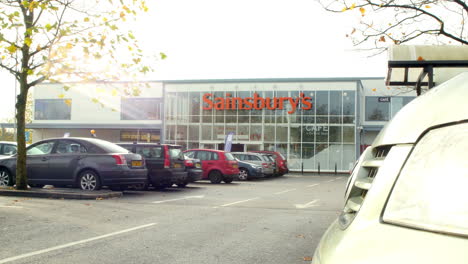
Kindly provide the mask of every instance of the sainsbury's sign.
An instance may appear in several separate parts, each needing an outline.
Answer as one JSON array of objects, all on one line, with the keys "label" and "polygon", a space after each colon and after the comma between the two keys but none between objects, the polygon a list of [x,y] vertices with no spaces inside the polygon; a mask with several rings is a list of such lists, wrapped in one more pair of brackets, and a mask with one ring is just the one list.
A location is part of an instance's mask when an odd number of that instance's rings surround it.
[{"label": "sainsbury's sign", "polygon": [[[213,93],[206,93],[203,97],[204,106],[203,107],[204,110],[209,110],[213,109],[218,110],[233,110],[237,109],[242,110],[261,110],[265,108],[271,110],[280,110],[287,109],[289,114],[293,114],[300,105],[302,110],[310,110],[312,107],[311,97],[307,97],[302,93],[296,97],[261,97],[258,93],[254,93],[253,97],[247,97],[243,98],[239,97],[231,97],[231,93],[226,93],[226,97],[217,97],[213,98]],[[288,104],[291,107],[287,107]]]}]

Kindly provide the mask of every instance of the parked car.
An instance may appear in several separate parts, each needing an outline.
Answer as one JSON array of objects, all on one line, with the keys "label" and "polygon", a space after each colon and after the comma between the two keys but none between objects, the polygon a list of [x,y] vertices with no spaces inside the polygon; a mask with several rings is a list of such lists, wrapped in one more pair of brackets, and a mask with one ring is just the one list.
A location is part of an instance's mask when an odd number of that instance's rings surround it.
[{"label": "parked car", "polygon": [[266,156],[269,160],[270,161],[270,165],[273,169],[273,176],[279,176],[278,167],[276,161],[275,156],[270,154],[263,154],[262,152],[262,155]]},{"label": "parked car", "polygon": [[[27,147],[27,164],[28,184],[37,186],[50,185],[66,185],[77,186],[83,190],[98,190],[103,186],[108,186],[113,189],[122,189],[132,185],[136,185],[145,184],[147,179],[146,175],[147,171],[144,161],[141,155],[129,153],[127,150],[110,142],[93,138],[70,138],[56,138],[40,141]],[[0,186],[10,186],[15,183],[16,173],[16,155],[14,156],[0,158]]]},{"label": "parked car", "polygon": [[256,164],[245,161],[238,160],[239,168],[239,174],[238,179],[241,180],[249,180],[249,179],[265,177],[265,174],[263,173],[263,169],[261,165]]},{"label": "parked car", "polygon": [[187,184],[187,173],[184,161],[185,159],[182,153],[182,147],[178,145],[173,145],[153,143],[145,143],[136,142],[132,143],[116,143],[120,146],[134,153],[140,154],[144,157],[148,171],[148,183],[159,189],[170,187],[175,184],[184,188]]},{"label": "parked car", "polygon": [[9,156],[13,155],[17,153],[17,144],[16,142],[4,141],[0,141],[0,157],[3,156]]},{"label": "parked car", "polygon": [[197,181],[201,179],[202,179],[203,172],[201,162],[199,159],[192,159],[184,155],[185,159],[184,163],[186,168],[187,174],[187,178],[183,185],[177,185],[180,187],[185,187],[188,183]]},{"label": "parked car", "polygon": [[409,264],[417,263],[434,264],[444,263],[457,264],[466,264],[468,259],[468,196],[466,192],[468,184],[468,139],[468,108],[465,101],[468,96],[468,73],[463,73],[418,97],[401,109],[377,136],[372,145],[364,151],[353,170],[345,191],[345,205],[337,220],[330,226],[323,236],[316,250],[312,264],[330,264],[347,263],[354,264],[371,263],[392,264],[396,263]]},{"label": "parked car", "polygon": [[199,149],[192,149],[184,152],[187,157],[201,160],[203,173],[202,179],[209,179],[213,183],[220,183],[222,180],[226,183],[231,183],[238,176],[239,172],[238,163],[231,153],[219,150]]},{"label": "parked car", "polygon": [[266,155],[258,153],[244,152],[231,152],[232,155],[239,160],[251,163],[262,166],[262,171],[266,178],[274,175],[274,168],[271,161]]},{"label": "parked car", "polygon": [[288,165],[287,160],[280,152],[270,151],[252,151],[255,153],[262,153],[274,155],[278,169],[278,172],[279,176],[289,173]]}]

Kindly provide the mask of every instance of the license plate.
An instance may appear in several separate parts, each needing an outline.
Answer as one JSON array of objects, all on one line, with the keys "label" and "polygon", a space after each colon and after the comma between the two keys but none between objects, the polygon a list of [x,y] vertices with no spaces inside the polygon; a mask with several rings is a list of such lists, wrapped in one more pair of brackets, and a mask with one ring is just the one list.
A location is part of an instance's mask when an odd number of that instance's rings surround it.
[{"label": "license plate", "polygon": [[238,168],[238,165],[233,165],[233,168]]},{"label": "license plate", "polygon": [[181,164],[175,163],[174,166],[174,168],[181,168]]},{"label": "license plate", "polygon": [[201,165],[197,163],[195,166],[197,168],[201,168]]},{"label": "license plate", "polygon": [[142,165],[142,161],[132,161],[132,163],[131,163],[133,167],[141,167]]}]

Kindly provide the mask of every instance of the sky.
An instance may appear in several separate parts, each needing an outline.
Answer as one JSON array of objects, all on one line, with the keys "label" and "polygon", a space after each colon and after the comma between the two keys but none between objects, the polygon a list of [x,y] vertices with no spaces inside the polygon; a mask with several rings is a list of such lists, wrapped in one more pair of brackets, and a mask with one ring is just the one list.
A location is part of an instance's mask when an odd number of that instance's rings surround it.
[{"label": "sky", "polygon": [[[157,53],[164,52],[168,57],[164,60],[155,60],[154,65],[155,72],[143,77],[148,80],[215,79],[261,78],[296,78],[335,77],[384,77],[387,69],[386,65],[387,59],[386,54],[370,57],[371,53],[358,50],[346,36],[357,23],[358,11],[339,14],[327,12],[314,0],[196,0],[147,0],[149,11],[139,16],[136,22],[129,22],[127,26],[133,28],[142,48],[146,51]],[[0,72],[2,95],[0,99],[0,120],[12,117],[14,112],[14,99],[15,81],[5,72]]]}]

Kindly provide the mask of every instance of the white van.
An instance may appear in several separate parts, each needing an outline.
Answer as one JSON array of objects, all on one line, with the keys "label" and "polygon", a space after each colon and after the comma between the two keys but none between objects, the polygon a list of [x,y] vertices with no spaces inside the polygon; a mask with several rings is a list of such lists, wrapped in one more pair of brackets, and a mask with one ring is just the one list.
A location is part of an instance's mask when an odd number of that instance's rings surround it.
[{"label": "white van", "polygon": [[345,205],[338,219],[331,225],[323,236],[316,250],[312,263],[321,264],[397,264],[444,264],[468,264],[468,72],[459,75],[424,94],[405,106],[381,132],[370,147],[362,154],[350,177],[345,195]]}]

